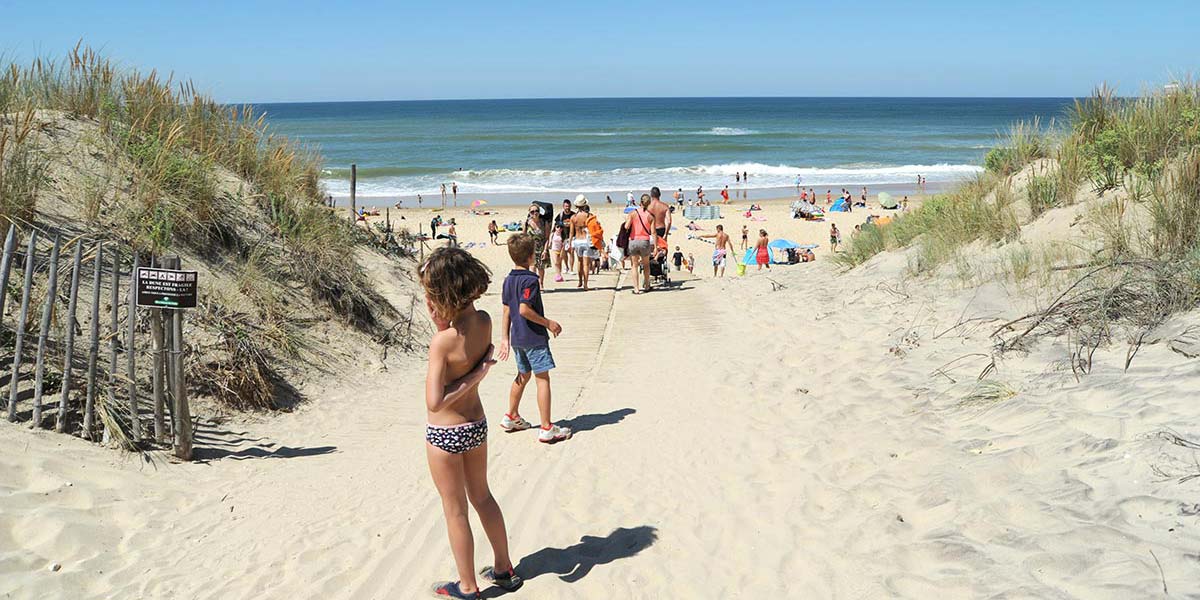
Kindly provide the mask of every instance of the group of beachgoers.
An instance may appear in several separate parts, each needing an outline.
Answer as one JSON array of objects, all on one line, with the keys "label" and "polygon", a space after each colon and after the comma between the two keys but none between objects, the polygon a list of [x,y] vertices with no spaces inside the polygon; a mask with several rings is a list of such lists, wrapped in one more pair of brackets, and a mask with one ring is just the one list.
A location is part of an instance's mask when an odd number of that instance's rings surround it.
[{"label": "group of beachgoers", "polygon": [[[547,316],[542,298],[545,274],[552,256],[559,274],[579,274],[578,288],[589,289],[589,276],[600,262],[609,260],[610,251],[597,217],[592,214],[587,197],[581,194],[572,201],[564,201],[562,212],[551,220],[546,205],[531,203],[523,228],[504,241],[513,267],[502,281],[500,343],[493,346],[493,323],[490,314],[475,305],[491,284],[491,271],[476,257],[452,243],[434,250],[419,267],[419,281],[425,295],[427,309],[436,330],[430,341],[425,396],[427,413],[426,452],[431,476],[441,499],[458,580],[434,584],[434,596],[461,600],[479,598],[481,579],[511,593],[524,583],[512,560],[504,515],[489,487],[487,473],[488,420],[477,387],[499,361],[514,360],[515,374],[500,428],[513,433],[537,428],[536,441],[552,445],[572,438],[571,428],[553,422],[550,372],[557,367],[549,343],[564,332],[561,324]],[[666,257],[673,213],[656,186],[642,196],[634,209],[628,212],[613,243],[633,265],[634,295],[650,290],[650,261],[656,256]],[[473,535],[468,517],[468,505],[474,508],[494,553],[492,565],[476,572]],[[736,251],[735,244],[719,223],[714,233],[696,236],[713,240],[713,276],[723,276],[729,254]],[[538,418],[534,423],[521,416],[520,405],[530,380],[535,381]],[[754,246],[758,269],[770,268],[770,237],[761,228]],[[671,259],[679,270],[686,261],[678,245]],[[749,248],[749,229],[742,225],[742,250]],[[497,242],[495,221],[488,225],[493,244]],[[688,255],[686,263],[691,270],[695,261]],[[436,216],[431,228],[444,224]]]}]

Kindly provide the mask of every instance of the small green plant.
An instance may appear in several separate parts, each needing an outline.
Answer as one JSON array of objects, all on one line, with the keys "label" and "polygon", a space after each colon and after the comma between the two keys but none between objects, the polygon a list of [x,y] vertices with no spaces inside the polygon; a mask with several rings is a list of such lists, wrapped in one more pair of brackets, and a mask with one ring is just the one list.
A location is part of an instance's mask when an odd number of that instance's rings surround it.
[{"label": "small green plant", "polygon": [[1036,175],[1031,177],[1026,187],[1026,194],[1032,218],[1036,218],[1046,211],[1059,203],[1059,196],[1058,187],[1059,181],[1056,177],[1044,175]]}]

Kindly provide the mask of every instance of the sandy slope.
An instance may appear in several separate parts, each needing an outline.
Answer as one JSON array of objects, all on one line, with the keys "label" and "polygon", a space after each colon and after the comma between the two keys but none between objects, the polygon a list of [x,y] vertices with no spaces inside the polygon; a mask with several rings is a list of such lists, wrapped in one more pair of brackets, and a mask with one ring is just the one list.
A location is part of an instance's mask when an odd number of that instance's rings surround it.
[{"label": "sandy slope", "polygon": [[[904,281],[905,257],[897,253],[840,276],[827,261],[716,281],[683,276],[674,289],[641,296],[612,291],[617,274],[602,274],[599,291],[576,293],[568,281],[547,295],[547,309],[566,329],[553,347],[561,368],[554,373],[556,415],[578,431],[575,440],[551,447],[537,444],[533,433],[491,434],[492,485],[507,516],[519,569],[530,581],[516,597],[537,598],[921,598],[1128,598],[1161,596],[1165,579],[1172,598],[1200,594],[1198,480],[1191,453],[1156,435],[1167,428],[1197,440],[1194,400],[1200,385],[1198,363],[1160,343],[1144,347],[1128,373],[1123,372],[1124,347],[1099,353],[1094,373],[1077,382],[1063,365],[1064,348],[1046,342],[1027,356],[1007,355],[993,376],[1018,392],[1000,401],[963,401],[988,359],[993,319],[1014,315],[1016,303],[997,285],[959,291],[938,280]],[[424,466],[421,361],[410,357],[392,360],[386,372],[364,371],[360,385],[328,390],[298,412],[256,421],[206,425],[203,439],[213,460],[197,464],[146,464],[58,435],[0,425],[0,598],[414,598],[432,581],[454,574],[437,498]],[[513,366],[496,368],[481,390],[493,419],[499,419]],[[499,277],[507,270],[501,248],[482,250]],[[480,566],[491,559],[477,527]],[[498,312],[495,288],[481,304]]]}]

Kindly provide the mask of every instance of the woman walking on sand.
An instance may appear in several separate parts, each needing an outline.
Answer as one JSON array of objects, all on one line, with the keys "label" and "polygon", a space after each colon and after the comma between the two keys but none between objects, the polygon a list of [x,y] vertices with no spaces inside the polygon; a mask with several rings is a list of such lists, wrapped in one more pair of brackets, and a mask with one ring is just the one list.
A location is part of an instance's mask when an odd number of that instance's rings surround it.
[{"label": "woman walking on sand", "polygon": [[539,285],[544,285],[545,270],[548,262],[547,255],[549,244],[549,234],[550,224],[541,217],[541,210],[538,205],[534,204],[529,207],[529,215],[524,224],[523,232],[533,237],[535,250],[533,269],[539,277]]},{"label": "woman walking on sand", "polygon": [[654,231],[654,216],[648,209],[651,203],[651,197],[647,194],[642,194],[639,209],[628,213],[625,226],[629,233],[628,257],[633,261],[633,294],[639,294],[650,289],[649,277],[649,258],[654,248],[652,238]]},{"label": "woman walking on sand", "polygon": [[766,230],[760,229],[759,234],[759,238],[756,244],[756,261],[758,266],[758,270],[762,270],[764,264],[769,271],[770,267],[770,261],[769,238]]}]

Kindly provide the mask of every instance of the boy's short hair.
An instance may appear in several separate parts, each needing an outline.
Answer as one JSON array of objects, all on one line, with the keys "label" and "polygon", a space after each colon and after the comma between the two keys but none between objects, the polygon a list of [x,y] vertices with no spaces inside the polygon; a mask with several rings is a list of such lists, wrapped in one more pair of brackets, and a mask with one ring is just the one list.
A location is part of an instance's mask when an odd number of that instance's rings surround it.
[{"label": "boy's short hair", "polygon": [[535,242],[534,237],[525,233],[521,233],[510,237],[507,241],[508,252],[511,259],[516,265],[527,266],[531,261],[535,252]]},{"label": "boy's short hair", "polygon": [[419,280],[435,312],[440,318],[451,319],[465,307],[479,298],[486,292],[491,280],[490,270],[479,260],[464,250],[457,248],[445,247],[434,250],[420,268]]}]

